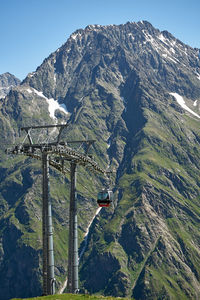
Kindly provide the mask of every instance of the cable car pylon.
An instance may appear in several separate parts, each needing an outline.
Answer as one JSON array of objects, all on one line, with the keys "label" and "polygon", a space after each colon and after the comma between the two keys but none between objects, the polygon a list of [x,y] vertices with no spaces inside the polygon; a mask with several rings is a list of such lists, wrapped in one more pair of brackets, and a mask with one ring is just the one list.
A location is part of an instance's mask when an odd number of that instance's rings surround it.
[{"label": "cable car pylon", "polygon": [[72,160],[71,162],[70,171],[71,186],[70,191],[70,199],[69,220],[69,233],[68,254],[68,272],[67,291],[70,293],[78,293],[79,289],[78,282],[78,231],[77,210],[77,202],[76,181],[76,171],[77,167],[76,162]]},{"label": "cable car pylon", "polygon": [[[68,124],[61,124],[59,125],[48,125],[24,127],[20,129],[26,131],[27,135],[28,143],[23,142],[22,144],[6,149],[6,154],[19,154],[38,159],[42,161],[42,173],[43,177],[42,184],[42,218],[43,252],[43,295],[51,295],[55,294],[54,260],[53,237],[52,215],[51,200],[49,196],[49,166],[51,166],[64,175],[68,172],[70,172],[71,185],[70,190],[69,224],[68,264],[68,274],[67,291],[70,293],[78,293],[79,289],[78,280],[78,234],[77,211],[77,197],[76,186],[77,164],[85,167],[89,170],[102,175],[107,178],[107,174],[110,173],[98,166],[92,157],[88,155],[88,150],[95,140],[83,140],[62,142],[60,141],[62,130],[68,126]],[[31,134],[31,129],[43,129],[54,128],[59,128],[59,133],[55,142],[47,143],[34,143]],[[68,146],[70,144],[74,144],[81,143],[85,144],[85,153],[82,153]],[[70,170],[64,167],[64,161],[70,162]],[[112,195],[112,191],[106,191],[110,202]]]},{"label": "cable car pylon", "polygon": [[42,155],[42,173],[43,177],[42,184],[42,224],[43,246],[43,295],[51,295],[55,294],[55,286],[54,265],[54,261],[53,238],[52,215],[51,200],[49,194],[49,155],[44,152],[43,150]]}]

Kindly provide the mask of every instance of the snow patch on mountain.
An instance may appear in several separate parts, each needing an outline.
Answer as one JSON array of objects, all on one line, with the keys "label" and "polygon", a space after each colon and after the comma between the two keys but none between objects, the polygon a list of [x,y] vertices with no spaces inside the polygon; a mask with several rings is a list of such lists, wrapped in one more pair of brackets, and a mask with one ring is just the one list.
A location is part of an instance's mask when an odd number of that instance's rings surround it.
[{"label": "snow patch on mountain", "polygon": [[165,38],[163,34],[162,33],[157,36],[158,37],[153,37],[149,32],[143,29],[142,31],[144,35],[146,41],[143,43],[146,44],[147,42],[151,43],[152,47],[166,59],[170,60],[175,63],[179,63],[179,61],[178,59],[174,57],[175,52],[174,47],[174,41],[170,41],[169,39]]},{"label": "snow patch on mountain", "polygon": [[128,33],[128,35],[132,40],[133,42],[135,39],[135,38],[133,34],[132,33]]},{"label": "snow patch on mountain", "polygon": [[177,61],[173,58],[169,56],[165,53],[166,54],[162,54],[163,57],[172,61],[175,63],[179,62]]},{"label": "snow patch on mountain", "polygon": [[193,106],[197,106],[197,101],[199,100],[195,100],[193,104]]},{"label": "snow patch on mountain", "polygon": [[43,95],[43,93],[39,91],[37,91],[37,90],[33,88],[34,93],[35,93],[40,97],[45,98],[43,99],[47,99],[47,97]]},{"label": "snow patch on mountain", "polygon": [[32,90],[28,88],[26,89],[29,94],[33,93],[32,92]]},{"label": "snow patch on mountain", "polygon": [[54,81],[56,84],[56,74],[54,74]]},{"label": "snow patch on mountain", "polygon": [[46,100],[49,105],[49,109],[50,117],[54,119],[56,119],[55,115],[55,111],[58,110],[59,110],[66,114],[67,116],[68,112],[66,108],[65,104],[59,104],[58,101],[57,101],[52,98],[48,99],[46,97]]},{"label": "snow patch on mountain", "polygon": [[110,148],[111,144],[111,134],[107,141],[107,150]]},{"label": "snow patch on mountain", "polygon": [[172,95],[176,100],[181,107],[189,112],[195,116],[199,118],[200,118],[200,116],[189,108],[185,103],[185,102],[182,96],[181,96],[177,93],[170,93],[170,95]]},{"label": "snow patch on mountain", "polygon": [[29,77],[33,77],[36,72],[32,72],[27,75]]},{"label": "snow patch on mountain", "polygon": [[[39,96],[45,99],[48,104],[48,108],[50,116],[53,119],[58,119],[55,116],[55,111],[58,110],[62,111],[62,112],[67,115],[70,113],[67,110],[67,109],[65,104],[61,104],[56,100],[52,98],[48,99],[42,92],[38,91],[35,89],[33,89],[34,93],[35,93]],[[29,93],[32,92],[30,89],[27,89],[27,90]]]},{"label": "snow patch on mountain", "polygon": [[81,33],[79,32],[75,33],[77,32],[73,33],[70,37],[71,39],[76,40],[76,39],[81,37]]},{"label": "snow patch on mountain", "polygon": [[158,35],[158,39],[159,39],[165,44],[168,46],[169,44],[169,40],[165,37],[164,36],[161,32],[159,36]]}]

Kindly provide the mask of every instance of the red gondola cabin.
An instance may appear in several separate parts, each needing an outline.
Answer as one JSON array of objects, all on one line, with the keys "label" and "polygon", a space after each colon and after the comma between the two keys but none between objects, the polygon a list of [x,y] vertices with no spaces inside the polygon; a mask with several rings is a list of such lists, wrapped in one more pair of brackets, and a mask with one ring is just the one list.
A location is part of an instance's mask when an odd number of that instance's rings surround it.
[{"label": "red gondola cabin", "polygon": [[103,190],[102,191],[98,193],[98,197],[97,202],[100,208],[101,207],[109,207],[111,202],[112,202],[113,198],[113,192],[110,190],[105,189]]}]

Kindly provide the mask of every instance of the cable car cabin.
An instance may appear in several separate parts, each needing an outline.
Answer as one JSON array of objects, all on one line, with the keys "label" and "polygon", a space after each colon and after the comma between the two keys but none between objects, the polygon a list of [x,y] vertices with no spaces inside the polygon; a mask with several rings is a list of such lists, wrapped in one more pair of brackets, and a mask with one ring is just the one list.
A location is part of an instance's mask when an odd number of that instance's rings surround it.
[{"label": "cable car cabin", "polygon": [[112,202],[113,198],[113,192],[110,190],[105,189],[98,193],[98,197],[97,202],[100,208],[101,207],[109,207],[111,202]]}]

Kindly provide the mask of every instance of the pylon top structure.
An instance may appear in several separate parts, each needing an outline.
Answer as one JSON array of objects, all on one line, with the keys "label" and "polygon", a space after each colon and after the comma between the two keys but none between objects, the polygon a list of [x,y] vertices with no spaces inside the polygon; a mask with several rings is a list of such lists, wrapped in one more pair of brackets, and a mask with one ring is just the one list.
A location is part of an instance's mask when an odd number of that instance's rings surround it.
[{"label": "pylon top structure", "polygon": [[[61,134],[64,128],[68,127],[68,124],[61,124],[59,125],[51,125],[22,127],[21,130],[26,131],[27,135],[28,143],[24,143],[17,145],[12,149],[6,149],[7,154],[20,154],[28,156],[37,159],[41,159],[41,153],[45,151],[45,153],[51,155],[49,162],[50,165],[62,173],[66,174],[67,170],[64,166],[62,159],[70,161],[73,160],[78,164],[86,167],[90,170],[95,172],[100,173],[104,176],[107,176],[107,172],[100,167],[98,165],[92,157],[88,155],[88,151],[90,147],[96,140],[80,140],[61,142],[60,140]],[[43,143],[33,143],[31,135],[31,129],[41,129],[43,128],[60,128],[58,136],[56,141],[48,143],[47,142]],[[76,143],[85,143],[87,146],[85,152],[86,153],[82,153],[70,147],[69,148],[69,144],[74,144]]]}]

